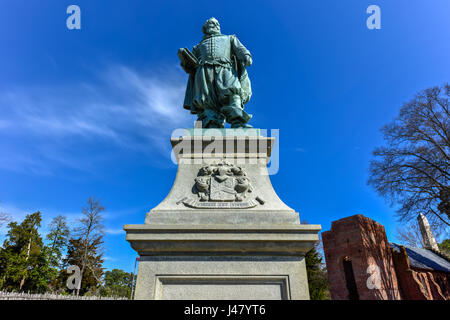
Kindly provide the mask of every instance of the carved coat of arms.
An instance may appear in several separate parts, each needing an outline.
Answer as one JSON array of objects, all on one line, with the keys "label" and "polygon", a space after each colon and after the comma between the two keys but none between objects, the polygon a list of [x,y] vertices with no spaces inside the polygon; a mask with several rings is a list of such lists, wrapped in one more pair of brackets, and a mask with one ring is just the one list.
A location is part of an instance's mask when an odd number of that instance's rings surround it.
[{"label": "carved coat of arms", "polygon": [[193,192],[199,196],[197,200],[190,199],[186,197],[181,200],[186,205],[197,208],[247,208],[256,206],[259,203],[263,205],[264,201],[258,197],[254,199],[249,199],[249,194],[254,192],[246,172],[240,167],[229,163],[225,161],[222,161],[217,164],[205,166],[200,169],[193,188]]}]

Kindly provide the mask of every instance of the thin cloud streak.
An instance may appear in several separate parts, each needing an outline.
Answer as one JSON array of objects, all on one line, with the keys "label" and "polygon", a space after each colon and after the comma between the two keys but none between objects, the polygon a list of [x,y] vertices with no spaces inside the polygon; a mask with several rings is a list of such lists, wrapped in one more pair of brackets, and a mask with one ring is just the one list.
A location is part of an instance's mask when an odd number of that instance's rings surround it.
[{"label": "thin cloud streak", "polygon": [[9,222],[0,227],[0,239],[7,234],[7,224],[10,222],[14,222],[21,223],[25,219],[26,215],[34,213],[40,210],[42,218],[40,230],[41,235],[44,239],[48,232],[48,227],[51,223],[52,219],[59,215],[65,216],[67,219],[68,225],[75,225],[82,216],[81,212],[79,213],[75,212],[69,212],[65,213],[60,211],[56,211],[51,209],[39,208],[20,208],[14,205],[10,204],[5,204],[1,203],[0,206],[0,212],[5,212],[11,217]]},{"label": "thin cloud streak", "polygon": [[[193,118],[182,109],[186,81],[185,75],[180,72],[169,73],[165,72],[138,72],[124,66],[114,66],[98,74],[97,80],[90,83],[66,84],[50,86],[34,86],[10,89],[6,92],[0,92],[0,128],[4,141],[0,137],[0,143],[7,146],[7,151],[0,155],[0,167],[4,169],[48,173],[52,164],[66,166],[76,170],[90,171],[93,160],[90,156],[87,162],[79,161],[78,157],[82,156],[83,150],[95,147],[116,148],[133,152],[144,152],[151,156],[157,153],[169,159],[170,151],[167,140],[172,130],[192,125]],[[81,151],[75,159],[73,153],[74,149]],[[30,146],[21,148],[17,146]]]},{"label": "thin cloud streak", "polygon": [[104,230],[105,234],[112,235],[120,235],[125,234],[125,231],[122,229],[113,229],[107,228]]}]

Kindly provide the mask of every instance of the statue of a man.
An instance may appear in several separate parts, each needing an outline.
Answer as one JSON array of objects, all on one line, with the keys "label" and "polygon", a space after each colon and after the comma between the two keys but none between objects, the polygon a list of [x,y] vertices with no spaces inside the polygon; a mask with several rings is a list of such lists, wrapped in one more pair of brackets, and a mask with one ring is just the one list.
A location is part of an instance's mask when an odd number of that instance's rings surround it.
[{"label": "statue of a man", "polygon": [[230,124],[232,128],[252,128],[246,123],[253,117],[244,111],[244,105],[251,99],[251,87],[246,68],[252,64],[252,57],[250,53],[241,43],[235,35],[221,35],[219,22],[214,18],[209,18],[202,28],[204,35],[202,41],[193,48],[192,53],[186,48],[179,50],[178,54],[183,68],[189,75],[183,108],[190,110],[192,114],[197,114],[203,128],[223,128],[226,122]]}]

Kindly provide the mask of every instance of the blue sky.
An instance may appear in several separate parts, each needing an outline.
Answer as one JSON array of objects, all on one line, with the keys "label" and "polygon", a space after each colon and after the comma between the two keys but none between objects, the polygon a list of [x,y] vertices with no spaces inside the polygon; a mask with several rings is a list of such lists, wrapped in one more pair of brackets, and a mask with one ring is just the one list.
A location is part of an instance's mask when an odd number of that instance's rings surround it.
[{"label": "blue sky", "polygon": [[[214,16],[220,21],[223,34],[236,34],[253,55],[253,65],[248,69],[254,95],[246,108],[253,115],[252,126],[280,130],[280,171],[271,177],[275,189],[285,203],[300,212],[300,219],[319,224],[328,231],[333,220],[360,213],[377,220],[385,226],[390,240],[395,240],[395,230],[398,226],[393,209],[366,184],[371,151],[382,143],[379,127],[395,118],[402,104],[412,98],[416,92],[448,81],[450,68],[450,2],[446,0],[420,1],[416,0],[276,1],[188,1],[19,0],[0,2],[0,207],[19,221],[28,213],[40,210],[44,218],[42,232],[56,214],[65,214],[72,221],[76,220],[87,197],[100,197],[105,207],[106,243],[106,267],[132,271],[135,253],[125,240],[122,224],[144,223],[145,213],[162,201],[169,191],[176,175],[176,167],[170,160],[170,134],[175,128],[192,127],[194,118],[181,107],[187,78],[180,68],[176,52],[179,47],[192,47],[202,38],[201,27],[207,18]],[[67,30],[66,25],[66,7],[76,3],[81,9],[81,30]],[[371,3],[381,7],[381,30],[368,30],[366,9]]]}]

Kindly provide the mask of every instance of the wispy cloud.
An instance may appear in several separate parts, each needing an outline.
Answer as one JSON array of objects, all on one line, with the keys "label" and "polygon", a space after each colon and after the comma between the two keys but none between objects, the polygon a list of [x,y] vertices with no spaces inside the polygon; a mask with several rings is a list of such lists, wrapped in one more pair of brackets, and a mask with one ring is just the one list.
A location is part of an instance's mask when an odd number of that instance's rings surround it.
[{"label": "wispy cloud", "polygon": [[[21,223],[27,215],[40,211],[42,215],[42,218],[40,232],[44,239],[48,232],[48,227],[53,218],[59,215],[64,215],[67,219],[68,225],[71,226],[75,225],[81,216],[81,212],[66,212],[56,211],[52,209],[38,208],[32,207],[22,208],[12,204],[6,204],[0,203],[0,211],[8,214],[9,218],[9,222],[16,222]],[[0,227],[0,240],[6,234],[7,230],[7,224],[5,224]]]},{"label": "wispy cloud", "polygon": [[115,229],[105,228],[104,232],[106,233],[104,234],[115,235],[120,235],[125,234],[125,231],[122,229]]},{"label": "wispy cloud", "polygon": [[103,259],[105,261],[117,261],[117,259],[113,257],[109,256],[104,256]]},{"label": "wispy cloud", "polygon": [[307,150],[301,147],[296,147],[295,146],[294,151],[298,152],[303,153],[307,152]]},{"label": "wispy cloud", "polygon": [[[99,149],[108,147],[124,149],[133,152],[143,152],[151,155],[159,151],[165,157],[170,157],[170,150],[167,141],[172,130],[191,125],[193,120],[189,114],[182,109],[186,79],[184,73],[175,71],[171,73],[154,71],[143,72],[117,65],[99,73],[97,78],[88,83],[65,83],[52,85],[19,87],[0,93],[0,130],[2,134],[0,142],[9,151],[0,153],[0,168],[11,170],[22,170],[43,174],[51,174],[51,164],[61,165],[76,170],[93,171],[93,163],[103,157]],[[98,152],[91,152],[95,147]],[[74,149],[77,153],[74,157]]]}]

